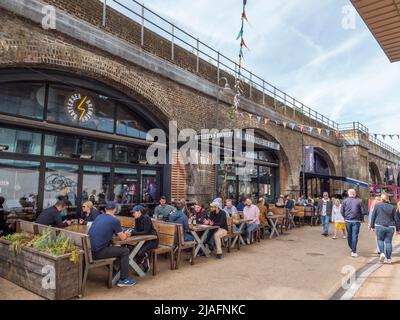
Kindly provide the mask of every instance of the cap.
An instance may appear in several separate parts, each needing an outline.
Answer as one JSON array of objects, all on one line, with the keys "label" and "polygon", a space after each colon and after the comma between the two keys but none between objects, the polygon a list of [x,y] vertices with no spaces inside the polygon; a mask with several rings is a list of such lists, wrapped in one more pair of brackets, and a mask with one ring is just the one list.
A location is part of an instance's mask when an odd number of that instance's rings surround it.
[{"label": "cap", "polygon": [[132,213],[139,211],[142,213],[143,213],[145,209],[144,207],[140,205],[138,205],[134,206],[131,210]]},{"label": "cap", "polygon": [[112,210],[116,208],[116,203],[113,201],[107,201],[106,204],[106,208],[104,209],[108,210]]},{"label": "cap", "polygon": [[220,208],[218,209],[222,210],[222,201],[221,203],[220,198],[216,198],[218,199],[214,199],[211,203],[210,206]]}]

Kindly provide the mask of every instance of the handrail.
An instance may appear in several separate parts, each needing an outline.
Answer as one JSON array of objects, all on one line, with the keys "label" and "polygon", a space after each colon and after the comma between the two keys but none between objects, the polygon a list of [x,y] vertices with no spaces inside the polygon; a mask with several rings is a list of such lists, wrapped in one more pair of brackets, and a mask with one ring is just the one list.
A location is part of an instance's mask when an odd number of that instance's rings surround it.
[{"label": "handrail", "polygon": [[[170,60],[174,62],[174,47],[177,41],[189,47],[192,52],[186,49],[190,53],[196,57],[196,72],[199,73],[199,64],[200,60],[205,61],[217,68],[217,76],[214,84],[219,85],[219,78],[220,72],[226,72],[232,82],[236,81],[238,67],[237,63],[176,25],[147,7],[135,0],[129,0],[139,6],[139,13],[117,0],[103,0],[103,26],[106,26],[107,20],[106,9],[109,7],[126,16],[124,13],[115,6],[108,6],[106,1],[114,3],[140,19],[141,31],[141,44],[144,45],[144,26],[145,22],[156,28],[157,32],[149,28],[147,29],[168,40],[160,31],[171,37],[171,51]],[[248,88],[247,92],[248,98],[252,99],[252,94],[256,91],[262,95],[262,105],[266,105],[265,99],[269,97],[273,99],[273,106],[268,105],[286,116],[291,116],[298,123],[300,118],[302,123],[308,125],[324,126],[338,131],[355,130],[365,133],[369,133],[369,129],[359,122],[355,122],[344,124],[340,124],[335,121],[328,118],[317,111],[305,105],[286,93],[245,68],[241,68],[241,79]],[[369,135],[369,140],[374,143],[400,157],[400,155],[398,151],[379,140]],[[158,18],[168,26],[171,32],[157,23],[154,18]],[[178,34],[179,32],[188,39],[184,39]],[[131,20],[136,21],[131,17],[127,16]],[[204,60],[205,57],[208,61]]]}]

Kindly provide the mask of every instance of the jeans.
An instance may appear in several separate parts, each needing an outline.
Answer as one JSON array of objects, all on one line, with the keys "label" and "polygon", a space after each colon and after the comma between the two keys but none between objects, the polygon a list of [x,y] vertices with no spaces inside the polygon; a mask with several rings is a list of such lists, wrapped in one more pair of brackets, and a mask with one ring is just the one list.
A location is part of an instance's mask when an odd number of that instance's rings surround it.
[{"label": "jeans", "polygon": [[97,252],[92,252],[92,255],[95,260],[111,258],[117,258],[119,259],[120,271],[120,279],[124,280],[128,278],[129,266],[129,249],[125,247],[113,246],[109,246]]},{"label": "jeans", "polygon": [[395,227],[376,226],[375,229],[377,240],[378,245],[380,253],[384,253],[385,251],[385,246],[386,248],[386,254],[385,254],[387,259],[391,259],[392,251],[392,241],[395,230]]},{"label": "jeans", "polygon": [[357,249],[358,237],[361,223],[359,222],[346,222],[346,228],[347,234],[348,244],[353,253],[356,253]]},{"label": "jeans", "polygon": [[254,222],[253,223],[247,224],[245,230],[247,239],[251,239],[251,234],[258,226],[259,225]]},{"label": "jeans", "polygon": [[157,248],[159,243],[158,239],[156,239],[154,240],[146,241],[143,245],[139,250],[136,256],[136,259],[140,261],[141,260],[145,257],[145,253],[153,249],[155,249]]},{"label": "jeans", "polygon": [[329,225],[330,217],[327,215],[323,216],[321,215],[320,217],[321,223],[323,227],[323,232],[324,234],[328,234],[329,232]]},{"label": "jeans", "polygon": [[194,238],[192,234],[190,233],[185,233],[184,238],[185,241],[194,241]]}]

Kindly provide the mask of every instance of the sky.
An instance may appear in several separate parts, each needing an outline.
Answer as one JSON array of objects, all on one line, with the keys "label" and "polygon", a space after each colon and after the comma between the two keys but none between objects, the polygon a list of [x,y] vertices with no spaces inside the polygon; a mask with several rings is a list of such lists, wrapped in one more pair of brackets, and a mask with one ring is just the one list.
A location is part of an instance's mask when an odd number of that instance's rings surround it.
[{"label": "sky", "polygon": [[[400,112],[398,104],[400,100],[400,63],[390,63],[388,59],[358,14],[347,0],[247,0],[247,15],[249,22],[245,24],[244,37],[249,50],[245,50],[245,68],[295,98],[309,107],[340,123],[358,121],[369,128],[370,133],[400,134]],[[240,29],[242,6],[242,0],[141,0],[149,8],[233,60],[237,62],[239,42],[236,38]],[[383,141],[400,151],[400,141],[388,137]],[[135,11],[139,9],[129,0],[119,0]],[[184,39],[188,39],[177,31]]]}]

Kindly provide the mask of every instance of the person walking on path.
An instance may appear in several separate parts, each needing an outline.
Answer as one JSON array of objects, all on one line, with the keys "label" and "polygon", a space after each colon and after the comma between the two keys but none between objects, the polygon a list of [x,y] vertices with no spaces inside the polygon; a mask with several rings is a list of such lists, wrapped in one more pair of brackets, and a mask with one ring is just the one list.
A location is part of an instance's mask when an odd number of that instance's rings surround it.
[{"label": "person walking on path", "polygon": [[333,202],[332,217],[332,221],[335,225],[335,229],[333,239],[337,239],[338,237],[338,231],[341,230],[343,234],[343,239],[347,239],[345,221],[340,211],[341,209],[341,204],[339,199],[335,199]]},{"label": "person walking on path", "polygon": [[361,221],[363,221],[362,208],[362,204],[361,199],[356,198],[356,191],[353,189],[348,189],[348,197],[343,202],[341,210],[341,214],[343,215],[345,221],[347,234],[348,244],[351,250],[351,257],[358,257],[357,251],[358,237],[361,225]]},{"label": "person walking on path", "polygon": [[[372,201],[370,205],[368,219],[368,224],[369,230],[373,230],[370,228],[371,224],[372,213],[374,209],[376,204],[382,202],[382,200],[380,196],[376,196]],[[380,255],[380,251],[379,247],[378,242],[376,242],[376,246],[377,250],[376,249],[376,254]],[[376,240],[378,239],[375,236]]]},{"label": "person walking on path", "polygon": [[382,193],[381,198],[382,202],[376,204],[372,213],[371,220],[370,229],[375,231],[379,248],[380,254],[379,262],[391,264],[392,246],[392,241],[394,233],[396,232],[400,235],[400,216],[396,213],[396,208],[389,203],[389,198],[386,193]]},{"label": "person walking on path", "polygon": [[317,210],[317,214],[318,214],[323,227],[323,231],[322,235],[326,237],[328,236],[329,232],[329,224],[332,214],[333,204],[331,200],[330,201],[328,192],[324,192],[323,194],[323,198],[318,202]]}]

